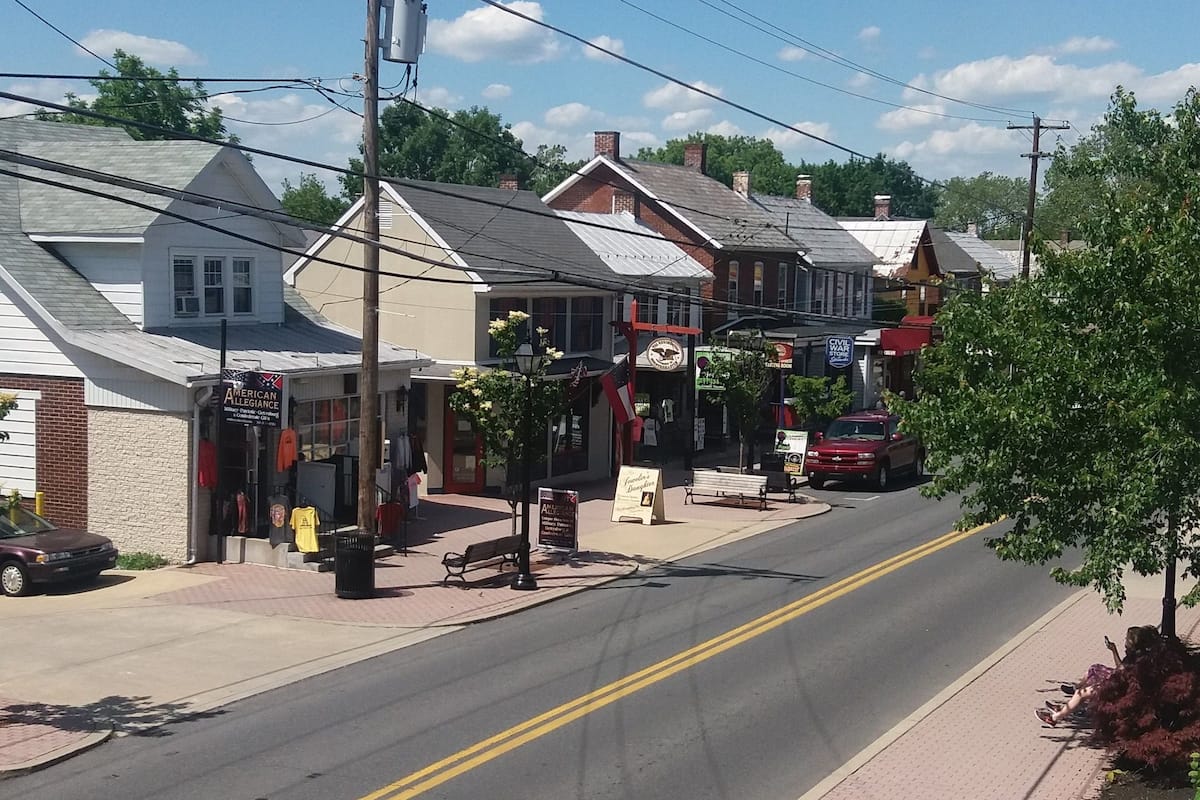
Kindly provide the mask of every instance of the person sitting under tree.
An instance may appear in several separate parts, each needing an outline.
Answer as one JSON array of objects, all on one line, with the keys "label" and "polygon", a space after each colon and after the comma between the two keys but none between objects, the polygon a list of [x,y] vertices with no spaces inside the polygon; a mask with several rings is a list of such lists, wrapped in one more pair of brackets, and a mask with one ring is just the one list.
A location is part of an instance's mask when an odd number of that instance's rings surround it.
[{"label": "person sitting under tree", "polygon": [[1113,656],[1114,663],[1113,667],[1098,663],[1092,664],[1084,678],[1074,683],[1074,691],[1066,703],[1062,704],[1047,703],[1048,708],[1035,710],[1035,716],[1046,725],[1053,726],[1072,713],[1087,700],[1094,695],[1097,688],[1115,672],[1127,666],[1140,656],[1152,650],[1161,641],[1157,628],[1151,625],[1128,627],[1125,642],[1125,654],[1122,658],[1115,644],[1105,635],[1105,644]]}]

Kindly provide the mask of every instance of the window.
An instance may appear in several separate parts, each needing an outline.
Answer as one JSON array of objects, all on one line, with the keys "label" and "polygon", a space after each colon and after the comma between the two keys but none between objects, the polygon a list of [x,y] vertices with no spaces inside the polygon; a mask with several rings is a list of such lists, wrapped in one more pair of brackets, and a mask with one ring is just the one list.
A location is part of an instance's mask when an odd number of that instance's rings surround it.
[{"label": "window", "polygon": [[736,319],[739,315],[738,309],[734,306],[739,300],[739,277],[740,265],[738,261],[734,260],[729,262],[728,269],[727,301],[731,304],[727,308],[727,318],[731,320]]},{"label": "window", "polygon": [[820,314],[825,314],[827,310],[826,293],[828,281],[828,274],[823,270],[812,270],[812,289],[810,307],[811,313]]},{"label": "window", "polygon": [[787,307],[787,264],[781,261],[778,265],[777,292],[777,304],[778,308],[783,309]]},{"label": "window", "polygon": [[[297,433],[299,442],[298,451],[308,461],[317,461],[337,455],[357,455],[360,412],[360,398],[356,395],[311,401],[300,401],[296,403],[290,422]],[[382,395],[376,409],[382,411],[383,403]]]},{"label": "window", "polygon": [[204,257],[204,315],[220,315],[224,313],[225,307],[225,292],[223,284],[224,270],[224,259],[217,257]]},{"label": "window", "polygon": [[253,287],[252,283],[253,269],[253,260],[248,258],[233,258],[231,262],[232,276],[233,310],[234,314],[247,314],[253,312]]},{"label": "window", "polygon": [[[528,312],[528,301],[524,298],[494,298],[489,301],[489,322],[499,319],[507,319],[509,311],[517,311]],[[489,335],[488,340],[488,356],[494,358],[498,356],[497,341]],[[519,333],[518,342],[528,339],[528,329]]]},{"label": "window", "polygon": [[757,307],[762,307],[764,302],[764,267],[763,262],[759,261],[754,263],[753,274],[753,304]]},{"label": "window", "polygon": [[548,330],[547,339],[554,348],[563,351],[567,351],[567,311],[568,303],[566,298],[538,298],[533,300],[533,312],[532,316],[534,329],[542,328]]},{"label": "window", "polygon": [[687,326],[689,322],[689,309],[691,301],[690,290],[679,290],[679,294],[673,294],[667,298],[667,315],[666,324],[674,326]]},{"label": "window", "polygon": [[556,421],[551,431],[552,458],[551,471],[554,476],[584,471],[588,468],[588,455],[586,447],[588,435],[588,421],[590,413],[590,395],[586,393],[572,402],[566,413]]},{"label": "window", "polygon": [[174,257],[173,262],[174,315],[178,317],[195,316],[199,314],[200,308],[195,279],[195,259],[191,257]]},{"label": "window", "polygon": [[636,300],[638,305],[637,322],[652,324],[658,324],[658,297],[645,294],[637,294],[634,299]]},{"label": "window", "polygon": [[839,273],[834,276],[834,283],[832,313],[835,315],[845,316],[847,314],[846,310],[847,288],[847,275],[843,273]]},{"label": "window", "polygon": [[603,324],[603,297],[578,297],[571,300],[571,331],[570,352],[583,352],[602,348]]},{"label": "window", "polygon": [[866,301],[866,283],[867,279],[865,275],[856,275],[854,278],[854,304],[853,315],[862,316],[864,317],[869,316]]}]

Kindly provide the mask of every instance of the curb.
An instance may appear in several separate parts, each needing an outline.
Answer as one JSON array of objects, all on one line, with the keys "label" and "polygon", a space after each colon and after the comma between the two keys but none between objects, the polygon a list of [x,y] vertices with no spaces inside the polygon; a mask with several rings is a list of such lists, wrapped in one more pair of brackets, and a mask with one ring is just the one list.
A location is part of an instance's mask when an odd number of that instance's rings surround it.
[{"label": "curb", "polygon": [[0,767],[0,780],[13,777],[18,777],[51,766],[97,746],[105,742],[113,736],[114,731],[112,727],[107,725],[101,728],[93,722],[93,731],[74,743],[62,746],[37,757],[5,767]]},{"label": "curb", "polygon": [[819,800],[918,725],[922,721],[989,670],[1072,606],[1091,595],[1091,591],[1085,589],[1067,598],[1032,623],[900,722],[850,759],[819,783],[800,796],[799,800]]}]

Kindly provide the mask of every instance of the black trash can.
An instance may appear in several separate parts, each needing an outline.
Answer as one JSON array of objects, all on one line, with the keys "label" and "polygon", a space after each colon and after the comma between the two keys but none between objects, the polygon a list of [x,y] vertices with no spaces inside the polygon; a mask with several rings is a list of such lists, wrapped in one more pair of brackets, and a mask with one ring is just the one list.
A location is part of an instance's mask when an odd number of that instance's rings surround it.
[{"label": "black trash can", "polygon": [[336,533],[334,537],[335,589],[337,597],[348,599],[361,599],[372,598],[374,594],[374,534],[354,531]]}]

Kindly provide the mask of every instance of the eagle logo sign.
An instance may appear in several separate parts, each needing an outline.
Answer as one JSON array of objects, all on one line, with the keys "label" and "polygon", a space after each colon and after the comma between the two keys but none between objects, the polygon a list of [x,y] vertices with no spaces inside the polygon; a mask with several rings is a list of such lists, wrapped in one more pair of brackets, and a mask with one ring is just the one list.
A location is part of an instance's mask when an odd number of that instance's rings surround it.
[{"label": "eagle logo sign", "polygon": [[651,341],[647,347],[646,357],[652,367],[661,371],[673,371],[683,363],[683,349],[678,341],[669,337],[660,337]]}]

